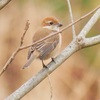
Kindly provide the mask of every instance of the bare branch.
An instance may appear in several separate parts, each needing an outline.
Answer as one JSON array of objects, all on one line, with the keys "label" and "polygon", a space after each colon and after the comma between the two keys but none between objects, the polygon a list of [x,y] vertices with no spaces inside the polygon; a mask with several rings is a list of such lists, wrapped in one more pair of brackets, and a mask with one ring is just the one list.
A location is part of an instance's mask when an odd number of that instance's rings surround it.
[{"label": "bare branch", "polygon": [[0,10],[6,6],[11,0],[0,0]]},{"label": "bare branch", "polygon": [[3,67],[1,71],[0,72],[0,76],[4,73],[10,64],[12,62],[19,51],[19,48],[14,52],[13,53],[6,63]]},{"label": "bare branch", "polygon": [[25,29],[23,30],[25,30],[21,38],[20,47],[23,45],[23,41],[26,33],[28,29],[30,24],[28,19],[25,26]]},{"label": "bare branch", "polygon": [[[71,7],[70,0],[67,0],[68,4],[69,11],[72,24],[74,22],[73,17],[72,11]],[[75,27],[76,26],[72,25],[72,30],[73,38],[76,38]]]},{"label": "bare branch", "polygon": [[84,47],[92,46],[93,45],[100,44],[100,35],[98,35],[90,38],[86,38],[84,42]]},{"label": "bare branch", "polygon": [[47,77],[48,77],[48,80],[50,88],[50,100],[53,100],[53,89],[50,78],[49,73]]},{"label": "bare branch", "polygon": [[[87,25],[86,23],[87,28],[83,28],[82,31],[82,32],[80,32],[78,37],[73,39],[71,43],[61,52],[61,54],[56,57],[55,60],[56,63],[55,64],[52,60],[47,66],[47,68],[44,68],[34,76],[30,79],[18,89],[5,99],[6,100],[11,100],[13,98],[14,100],[18,100],[20,99],[35,87],[45,78],[47,77],[47,75],[51,73],[57,68],[72,55],[79,50],[88,46],[92,46],[97,43],[98,44],[100,44],[100,35],[96,36],[93,38],[89,38],[90,39],[85,38],[86,37],[80,37],[82,38],[79,37],[81,33],[84,32],[90,32],[88,31],[93,27],[90,27],[90,25],[91,21],[89,21]],[[91,41],[93,40],[95,41],[91,43],[90,42],[89,39],[91,40]],[[85,40],[89,42],[86,44],[85,45]],[[96,13],[97,16],[98,16],[97,13],[97,12],[93,15],[94,17]],[[88,27],[89,27],[89,30],[87,31],[86,31]],[[99,11],[98,13],[100,13],[100,10],[97,10]],[[97,41],[94,39],[98,39],[98,41]],[[98,20],[98,17],[95,17],[97,18]],[[95,23],[95,22],[96,21],[92,22]],[[84,33],[86,34],[88,33]]]},{"label": "bare branch", "polygon": [[21,45],[22,47],[24,37],[26,33],[28,30],[30,24],[27,20],[25,27],[25,30],[21,38],[20,45],[14,53],[13,51],[13,53],[4,66],[0,72],[0,77],[2,75],[11,63],[15,58],[15,57],[18,53],[20,50]]},{"label": "bare branch", "polygon": [[[100,17],[100,7],[96,12],[88,22],[85,26],[80,33],[79,37],[85,37],[88,33],[92,27],[97,21]],[[85,30],[85,31],[84,32],[84,30]]]}]

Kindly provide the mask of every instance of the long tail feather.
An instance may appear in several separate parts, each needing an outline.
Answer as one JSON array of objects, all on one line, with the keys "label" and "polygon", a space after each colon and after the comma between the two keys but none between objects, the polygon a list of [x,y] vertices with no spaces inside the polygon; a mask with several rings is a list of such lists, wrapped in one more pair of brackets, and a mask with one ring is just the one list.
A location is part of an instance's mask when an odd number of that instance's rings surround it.
[{"label": "long tail feather", "polygon": [[29,66],[33,61],[34,59],[38,58],[39,54],[40,53],[35,52],[35,53],[31,55],[31,57],[27,60],[26,64],[21,68],[24,69],[27,67],[29,67]]}]

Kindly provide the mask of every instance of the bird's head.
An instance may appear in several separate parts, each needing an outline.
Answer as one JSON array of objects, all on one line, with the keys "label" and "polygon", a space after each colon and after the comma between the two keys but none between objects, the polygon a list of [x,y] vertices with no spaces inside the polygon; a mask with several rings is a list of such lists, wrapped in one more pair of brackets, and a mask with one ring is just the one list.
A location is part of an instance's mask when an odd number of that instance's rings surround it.
[{"label": "bird's head", "polygon": [[59,31],[59,27],[63,26],[62,25],[56,18],[52,17],[47,17],[45,18],[44,18],[41,24],[43,28],[48,28],[49,30],[58,31]]}]

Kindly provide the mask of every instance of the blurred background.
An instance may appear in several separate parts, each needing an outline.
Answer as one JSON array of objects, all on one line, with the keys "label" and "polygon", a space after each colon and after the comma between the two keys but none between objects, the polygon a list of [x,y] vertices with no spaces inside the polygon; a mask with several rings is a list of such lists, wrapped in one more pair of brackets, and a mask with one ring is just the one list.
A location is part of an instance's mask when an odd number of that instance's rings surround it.
[{"label": "blurred background", "polygon": [[[63,27],[67,25],[71,22],[68,9],[67,0],[12,0],[11,2],[0,11],[0,70],[1,70],[13,52],[16,50],[20,43],[20,39],[24,31],[25,23],[26,25],[26,20],[29,20],[30,24],[30,26],[24,40],[24,45],[27,45],[31,43],[31,40],[35,30],[38,28],[41,23],[41,20],[45,17],[50,16],[54,16],[58,18],[63,24]],[[50,75],[50,78],[53,90],[53,100],[100,100],[100,74],[99,76],[100,70],[100,44],[93,46],[79,51],[73,55],[67,60],[57,69]],[[34,60],[30,67],[24,70],[22,70],[22,66],[25,64],[27,56],[28,49],[25,49],[18,53],[15,59],[10,65],[9,67],[0,78],[0,94],[0,100],[4,100],[4,99],[18,88],[30,78],[34,75],[39,71],[41,70],[42,66],[41,61],[39,60]],[[100,5],[100,0],[71,0],[71,3],[73,12],[74,20],[76,20],[87,13],[95,8],[99,5]],[[20,100],[50,100],[50,86],[47,78],[43,81],[29,93]],[[62,47],[60,51],[60,52],[71,42],[72,38],[72,33],[71,28],[70,28],[63,32],[63,40]],[[92,14],[75,25],[76,33],[77,35],[88,21],[91,18]],[[89,37],[100,34],[100,20],[98,20],[98,21],[93,28],[92,28],[87,37]],[[49,60],[44,63],[47,63],[51,60]]]}]

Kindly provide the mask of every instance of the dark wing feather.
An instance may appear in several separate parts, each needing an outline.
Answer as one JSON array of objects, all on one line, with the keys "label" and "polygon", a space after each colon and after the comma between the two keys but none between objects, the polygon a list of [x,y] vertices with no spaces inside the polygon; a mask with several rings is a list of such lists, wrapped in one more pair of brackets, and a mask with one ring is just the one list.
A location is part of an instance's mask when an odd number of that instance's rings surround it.
[{"label": "dark wing feather", "polygon": [[[39,57],[40,59],[44,59],[47,55],[53,51],[57,45],[59,41],[58,37],[59,39],[58,35],[54,36],[53,35],[52,39],[50,38],[39,43],[38,43],[30,48],[29,52],[28,53],[28,59],[32,56],[30,55],[34,55],[34,51],[37,50],[39,53],[40,51],[40,56]],[[50,35],[50,33],[54,32],[45,28],[40,28],[40,30],[39,28],[37,32],[36,30],[34,37],[33,35],[33,42],[35,42],[41,39],[42,38],[47,37],[45,36]]]},{"label": "dark wing feather", "polygon": [[47,58],[47,57],[56,47],[59,41],[58,38],[57,40],[49,42],[50,43],[45,43],[45,44],[40,50],[40,57],[38,58],[43,59]]},{"label": "dark wing feather", "polygon": [[29,59],[33,53],[35,49],[35,47],[33,46],[29,49],[28,54],[27,60],[28,59]]}]

